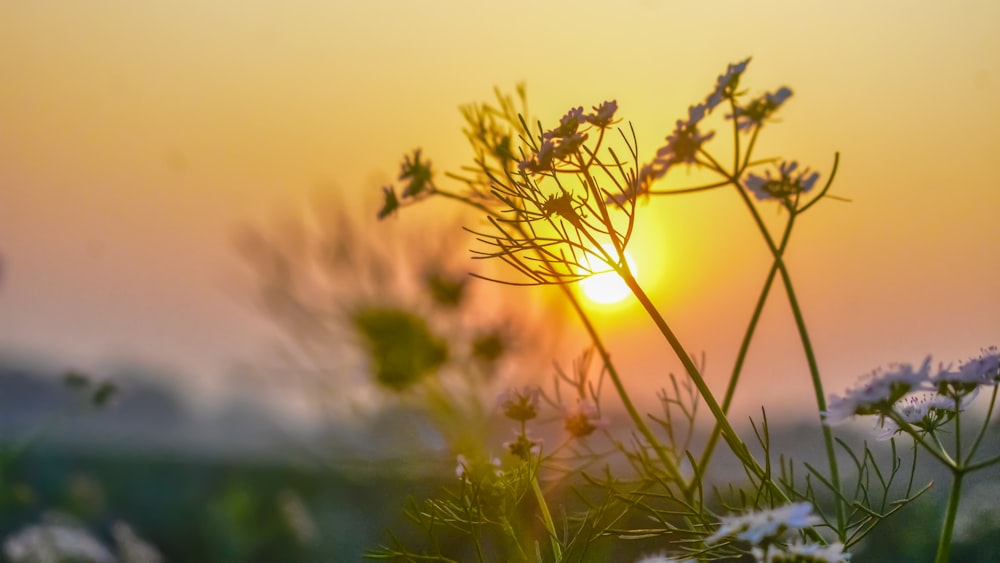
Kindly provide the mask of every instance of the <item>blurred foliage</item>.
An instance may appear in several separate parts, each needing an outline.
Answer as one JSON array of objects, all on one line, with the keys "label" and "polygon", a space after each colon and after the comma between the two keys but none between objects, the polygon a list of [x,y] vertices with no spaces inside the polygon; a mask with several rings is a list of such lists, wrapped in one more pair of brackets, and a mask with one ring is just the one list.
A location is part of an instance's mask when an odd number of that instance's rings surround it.
[{"label": "blurred foliage", "polygon": [[397,309],[377,307],[359,309],[351,317],[354,327],[364,338],[369,354],[373,375],[381,385],[396,391],[404,390],[440,367],[448,359],[448,345],[442,339],[432,334],[425,320],[419,316]]}]

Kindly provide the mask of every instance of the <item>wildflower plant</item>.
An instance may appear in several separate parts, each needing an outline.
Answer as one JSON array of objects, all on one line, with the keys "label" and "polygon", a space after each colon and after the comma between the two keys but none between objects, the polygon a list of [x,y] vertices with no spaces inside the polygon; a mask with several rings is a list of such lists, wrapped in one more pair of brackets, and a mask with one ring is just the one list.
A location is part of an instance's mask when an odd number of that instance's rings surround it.
[{"label": "wildflower plant", "polygon": [[[497,102],[465,106],[466,134],[474,153],[471,164],[439,181],[421,150],[406,156],[399,176],[404,188],[384,187],[380,219],[431,200],[456,200],[473,211],[479,220],[465,229],[474,235],[473,258],[505,263],[506,273],[478,276],[507,285],[557,287],[589,337],[589,349],[568,373],[558,367],[551,388],[525,387],[502,394],[496,410],[514,424],[514,438],[504,444],[499,467],[488,460],[458,459],[459,487],[410,511],[429,535],[427,546],[419,553],[397,543],[370,552],[371,558],[452,561],[433,532],[440,522],[465,534],[477,560],[573,561],[607,558],[609,541],[640,540],[663,553],[646,560],[705,560],[748,555],[759,561],[847,561],[849,551],[887,517],[927,490],[913,482],[919,446],[956,475],[936,559],[946,560],[963,474],[997,463],[999,458],[974,459],[992,414],[999,377],[995,349],[955,369],[901,364],[873,374],[847,394],[827,397],[807,326],[784,256],[795,225],[817,204],[829,198],[840,155],[825,174],[781,157],[756,157],[757,140],[794,95],[787,85],[751,97],[744,84],[750,58],[729,65],[703,99],[690,106],[647,161],[633,127],[620,116],[616,100],[571,108],[557,121],[533,121],[527,114],[524,87],[511,96],[496,92]],[[639,283],[625,255],[646,198],[682,196],[728,188],[747,211],[772,259],[722,394],[712,391],[704,377],[705,362],[693,359],[656,302]],[[789,304],[815,398],[816,430],[826,452],[823,464],[797,462],[772,446],[765,412],[747,437],[735,428],[729,414],[764,305],[777,286]],[[620,276],[683,369],[660,393],[661,413],[640,414],[623,374],[608,349],[603,332],[570,285],[604,271]],[[891,458],[883,461],[866,445],[856,449],[834,436],[834,424],[855,416],[875,416],[890,444]],[[984,386],[992,394],[986,418],[969,447],[961,442],[962,411]],[[722,445],[745,473],[745,481],[723,485],[708,482]],[[716,177],[704,185],[664,189],[659,184],[678,167],[697,168]],[[613,435],[601,410],[604,391],[622,405],[630,430],[627,436]],[[564,436],[551,444],[539,437],[546,423],[561,419]],[[914,439],[912,463],[904,463],[894,440],[903,433]],[[774,204],[782,211],[780,228],[767,228],[761,213]],[[572,476],[575,502],[549,507]],[[728,136],[732,160],[717,157],[713,146]],[[711,429],[704,440],[695,439],[695,429],[707,414]],[[954,448],[943,447],[943,425],[953,425]]]}]

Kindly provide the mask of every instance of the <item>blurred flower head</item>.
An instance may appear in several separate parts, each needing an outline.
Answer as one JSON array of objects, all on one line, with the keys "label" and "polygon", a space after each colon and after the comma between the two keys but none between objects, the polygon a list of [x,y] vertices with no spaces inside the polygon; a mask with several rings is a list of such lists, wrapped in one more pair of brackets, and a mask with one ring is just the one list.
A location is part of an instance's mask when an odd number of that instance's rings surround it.
[{"label": "blurred flower head", "polygon": [[351,316],[351,323],[367,349],[371,370],[379,384],[394,391],[401,391],[415,384],[438,369],[447,359],[449,355],[448,343],[433,333],[424,318],[404,310],[390,307],[371,306],[357,309]]},{"label": "blurred flower head", "polygon": [[733,537],[748,542],[754,546],[767,545],[779,539],[785,533],[813,526],[822,522],[820,518],[812,513],[813,506],[806,501],[758,511],[751,511],[740,514],[720,518],[720,525],[716,532],[705,539],[705,544],[713,544],[725,538]]},{"label": "blurred flower head", "polygon": [[792,94],[791,90],[785,86],[772,93],[765,93],[760,97],[750,101],[746,106],[737,106],[733,114],[727,115],[727,118],[736,119],[738,129],[744,131],[749,130],[753,127],[762,125],[765,120],[771,117]]},{"label": "blurred flower head", "polygon": [[527,460],[534,456],[538,456],[541,452],[542,440],[533,438],[527,432],[519,432],[515,440],[503,443],[503,447],[509,451],[513,455],[523,460]]},{"label": "blurred flower head", "polygon": [[497,399],[497,404],[503,411],[505,416],[510,419],[522,422],[533,419],[537,416],[539,401],[541,394],[541,389],[536,386],[525,386],[520,389],[510,389],[501,394]]},{"label": "blurred flower head", "polygon": [[16,563],[54,562],[67,561],[86,561],[96,563],[113,563],[118,561],[111,551],[86,530],[69,519],[59,518],[51,521],[26,527],[6,538],[3,544],[3,550],[6,560]]},{"label": "blurred flower head", "polygon": [[844,544],[837,542],[827,545],[793,542],[784,547],[774,546],[769,546],[766,550],[758,547],[751,550],[758,563],[844,563],[850,560],[850,554],[844,552]]},{"label": "blurred flower head", "polygon": [[404,198],[415,197],[426,191],[429,191],[431,187],[430,182],[432,178],[432,173],[430,161],[421,162],[421,150],[416,148],[411,156],[407,155],[402,163],[399,180],[407,180],[407,185],[402,194]]},{"label": "blurred flower head", "polygon": [[818,173],[812,172],[807,168],[798,172],[798,164],[794,162],[783,162],[778,167],[778,175],[773,177],[769,171],[765,171],[765,176],[761,177],[751,173],[744,182],[746,187],[759,200],[775,199],[787,202],[800,194],[810,191],[814,186],[819,177]]},{"label": "blurred flower head", "polygon": [[751,59],[748,58],[743,61],[729,64],[725,73],[719,76],[714,89],[707,97],[705,101],[705,105],[708,110],[712,110],[725,99],[734,96],[739,84],[740,78]]},{"label": "blurred flower head", "polygon": [[573,436],[577,438],[582,438],[590,435],[598,429],[607,427],[609,423],[605,418],[600,415],[596,406],[593,402],[587,399],[579,399],[575,406],[568,408],[564,415],[564,419],[565,429]]},{"label": "blurred flower head", "polygon": [[614,115],[618,109],[616,100],[604,101],[600,106],[593,106],[594,113],[585,116],[586,121],[599,128],[607,128],[612,122]]}]

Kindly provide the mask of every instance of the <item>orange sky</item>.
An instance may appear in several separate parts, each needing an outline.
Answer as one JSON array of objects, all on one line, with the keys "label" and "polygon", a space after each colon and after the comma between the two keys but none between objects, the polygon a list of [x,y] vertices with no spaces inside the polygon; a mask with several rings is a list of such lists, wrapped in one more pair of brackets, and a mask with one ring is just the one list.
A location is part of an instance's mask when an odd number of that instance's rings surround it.
[{"label": "orange sky", "polygon": [[[1000,5],[996,2],[665,2],[657,0],[489,3],[337,2],[132,2],[16,1],[0,4],[0,250],[4,268],[0,296],[0,348],[47,354],[84,367],[122,357],[137,357],[207,378],[250,360],[273,335],[248,301],[246,275],[230,246],[234,226],[295,208],[320,185],[350,194],[370,192],[395,174],[400,154],[421,145],[441,169],[456,168],[466,157],[457,105],[491,97],[493,86],[527,82],[533,115],[552,122],[572,106],[618,99],[621,116],[634,122],[647,158],[688,105],[702,98],[728,62],[754,56],[745,82],[755,93],[787,84],[796,92],[760,147],[827,172],[835,150],[843,154],[835,192],[854,203],[826,202],[804,219],[788,257],[832,393],[866,370],[892,360],[919,360],[926,352],[953,361],[1000,340],[1000,290],[998,286],[1000,115]],[[708,352],[710,375],[725,372],[768,266],[766,253],[738,202],[727,191],[645,208],[651,243],[635,253],[641,267],[665,256],[664,278],[654,280],[665,313],[692,350]],[[803,369],[786,312],[777,298],[747,369],[760,383]],[[620,354],[651,343],[646,321],[616,313],[605,318]],[[760,389],[792,395],[805,388],[782,385]],[[661,365],[643,355],[632,369]]]}]

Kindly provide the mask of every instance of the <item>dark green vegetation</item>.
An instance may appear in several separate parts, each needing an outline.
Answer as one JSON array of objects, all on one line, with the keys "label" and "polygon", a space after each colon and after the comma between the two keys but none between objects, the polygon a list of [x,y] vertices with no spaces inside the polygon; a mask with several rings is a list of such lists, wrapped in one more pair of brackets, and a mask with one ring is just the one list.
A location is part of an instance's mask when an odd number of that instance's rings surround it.
[{"label": "dark green vegetation", "polygon": [[[458,489],[451,454],[430,451],[401,458],[366,459],[340,444],[323,449],[320,443],[332,444],[338,429],[330,429],[312,444],[324,461],[306,456],[292,443],[251,447],[252,441],[230,430],[224,445],[213,448],[203,441],[213,426],[238,426],[251,433],[264,432],[251,424],[253,414],[234,409],[224,417],[195,423],[183,399],[163,386],[120,374],[120,391],[106,408],[76,412],[73,407],[91,398],[59,377],[39,375],[30,369],[0,367],[0,426],[3,460],[0,493],[0,533],[4,538],[54,512],[74,517],[97,537],[110,545],[110,528],[116,521],[126,522],[170,561],[250,562],[255,561],[360,561],[366,549],[392,543],[388,529],[412,546],[424,537],[399,510],[412,498],[416,506],[444,488]],[[919,562],[932,560],[936,538],[924,532],[926,523],[940,520],[942,491],[935,490],[888,521],[853,560]],[[995,518],[996,474],[985,475],[967,490],[970,515],[952,552],[952,561],[1000,561],[999,523]],[[642,554],[656,553],[661,547],[649,540],[624,541],[611,537],[592,546],[592,556],[629,561]],[[414,425],[412,412],[387,413],[369,430],[371,436],[390,436]],[[45,420],[57,423],[19,453],[14,446],[33,431],[46,427]],[[775,439],[794,442],[797,430],[772,428]],[[446,531],[437,538],[446,544],[458,540]],[[459,541],[448,549],[459,555],[467,549]],[[806,455],[809,445],[792,448]],[[530,496],[520,508],[530,512]]]}]

